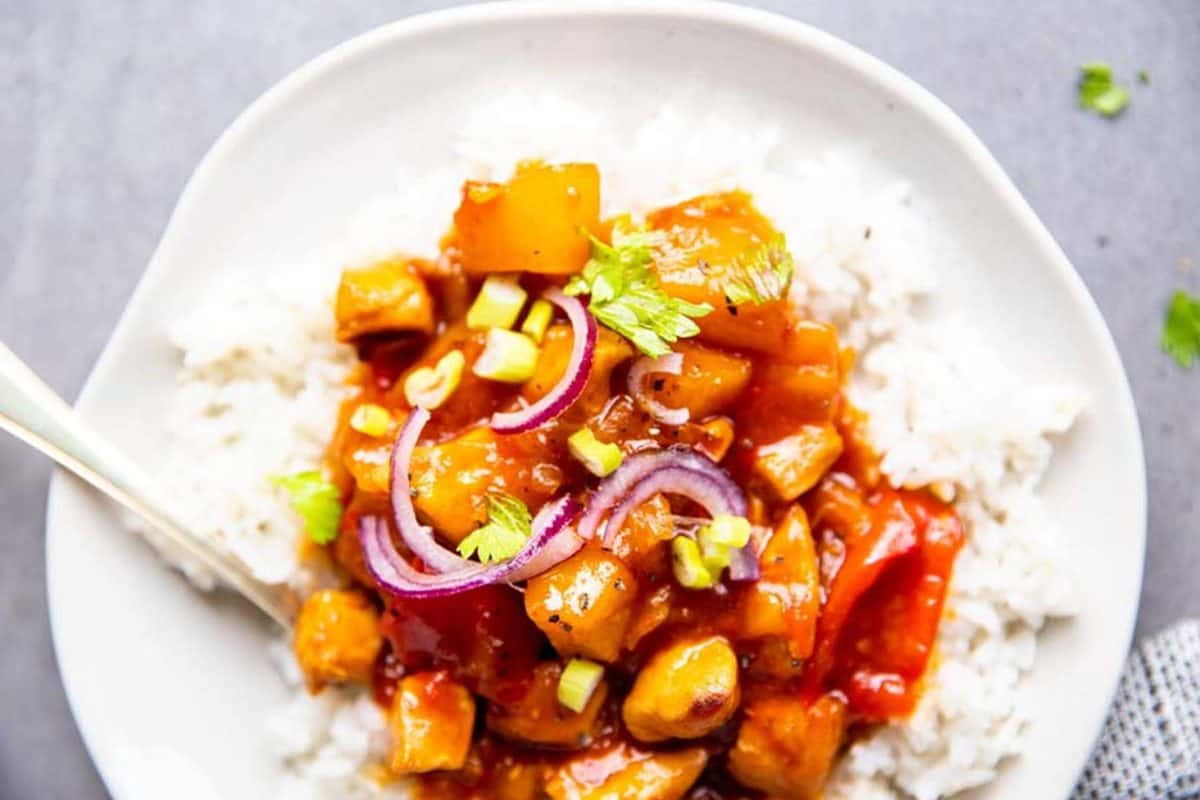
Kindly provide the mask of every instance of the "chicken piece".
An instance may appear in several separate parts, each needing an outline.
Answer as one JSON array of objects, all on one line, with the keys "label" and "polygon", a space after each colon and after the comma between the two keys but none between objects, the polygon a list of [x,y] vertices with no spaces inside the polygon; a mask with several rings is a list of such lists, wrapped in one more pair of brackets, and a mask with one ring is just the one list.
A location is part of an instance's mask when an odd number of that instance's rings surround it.
[{"label": "chicken piece", "polygon": [[599,230],[600,175],[595,165],[582,163],[555,165],[530,162],[521,165],[514,176],[505,184],[468,181],[464,184],[461,203],[454,216],[455,232],[452,241],[460,252],[463,267],[469,273],[526,272],[562,275],[580,272],[590,256],[590,244],[584,232]]},{"label": "chicken piece", "polygon": [[560,704],[557,699],[557,688],[563,668],[559,662],[542,662],[535,667],[532,680],[527,691],[519,701],[507,704],[491,704],[485,717],[487,728],[508,739],[552,747],[575,748],[586,746],[596,735],[599,716],[608,692],[607,682],[600,683],[581,712],[576,713]]},{"label": "chicken piece", "polygon": [[365,596],[357,591],[325,590],[310,595],[303,604],[297,617],[293,642],[295,654],[311,691],[317,692],[327,684],[350,681],[367,682],[371,676],[372,668],[382,646],[378,613]]},{"label": "chicken piece", "polygon": [[411,262],[398,259],[388,259],[364,268],[344,270],[337,292],[336,305],[337,339],[347,343],[365,334],[406,331],[430,335],[434,327],[433,301],[423,279]]},{"label": "chicken piece", "polygon": [[728,761],[729,770],[739,782],[775,796],[811,800],[818,798],[833,761],[841,745],[846,723],[846,708],[844,702],[833,695],[825,695],[811,703],[799,697],[782,695],[756,701],[748,706]]},{"label": "chicken piece", "polygon": [[649,373],[641,389],[645,396],[667,408],[687,408],[694,422],[726,410],[741,394],[751,380],[752,368],[750,359],[731,353],[706,347],[696,342],[681,340],[673,345],[674,350],[683,355],[680,376],[661,373]]},{"label": "chicken piece", "polygon": [[588,751],[556,767],[547,780],[545,791],[550,800],[679,800],[699,777],[707,762],[708,755],[703,748],[692,748],[670,752],[654,752],[641,749],[627,743],[618,743],[596,751]]},{"label": "chicken piece", "polygon": [[804,424],[821,425],[832,423],[835,417],[843,373],[836,329],[830,325],[809,321],[796,322],[781,346],[784,350],[771,359],[757,361],[750,385],[738,403],[736,414],[739,436],[757,445],[768,444],[795,432]]},{"label": "chicken piece", "polygon": [[467,689],[452,679],[446,671],[414,673],[402,678],[397,687],[390,718],[392,738],[389,766],[396,775],[460,769],[467,760],[475,718],[475,703]]},{"label": "chicken piece", "polygon": [[793,505],[777,525],[759,558],[761,573],[760,579],[747,585],[740,599],[741,635],[746,638],[780,637],[787,641],[789,658],[802,659],[810,657],[814,647],[820,599],[820,584],[815,548],[806,513],[800,505]]},{"label": "chicken piece", "polygon": [[842,452],[842,439],[834,425],[804,425],[797,431],[768,444],[758,446],[753,455],[753,468],[757,476],[769,485],[777,497],[784,501],[792,501],[813,487],[835,463]]},{"label": "chicken piece", "polygon": [[719,463],[725,458],[733,444],[735,433],[733,421],[729,417],[719,416],[693,426],[696,432],[695,441],[691,444],[695,450],[715,463]]},{"label": "chicken piece", "polygon": [[668,544],[675,532],[674,516],[669,504],[663,495],[657,494],[633,509],[613,538],[610,547],[612,553],[651,582],[668,577],[670,564]]},{"label": "chicken piece", "polygon": [[633,651],[645,637],[659,628],[669,620],[672,614],[676,591],[674,584],[666,582],[651,591],[645,592],[639,597],[624,643],[624,649]]},{"label": "chicken piece", "polygon": [[[487,494],[489,490],[507,493],[521,500],[534,512],[558,491],[561,474],[555,469],[538,467],[553,460],[528,451],[514,452],[514,444],[487,427],[478,427],[450,440],[434,445],[415,448],[411,462],[411,482],[414,508],[422,521],[432,525],[439,534],[456,544],[487,519]],[[536,444],[536,440],[523,436],[521,443]]]},{"label": "chicken piece", "polygon": [[695,320],[701,329],[700,338],[718,345],[776,354],[783,348],[792,319],[786,297],[757,304],[750,302],[734,307],[727,298],[727,285],[740,274],[740,264],[778,241],[779,235],[768,220],[754,208],[749,195],[743,192],[729,192],[698,197],[651,213],[647,218],[648,227],[665,233],[667,243],[660,248],[654,263],[662,288],[669,295],[697,303],[706,302],[714,308],[712,312]]},{"label": "chicken piece", "polygon": [[709,734],[730,719],[740,702],[737,657],[725,637],[712,636],[702,639],[677,642],[656,653],[640,670],[622,708],[622,718],[631,735],[643,742],[656,742],[674,738],[696,738]]},{"label": "chicken piece", "polygon": [[638,592],[638,583],[632,572],[620,559],[598,548],[589,547],[528,582],[525,593],[525,612],[545,634],[558,652],[565,656],[580,655],[603,662],[611,662],[616,659],[629,626]]}]

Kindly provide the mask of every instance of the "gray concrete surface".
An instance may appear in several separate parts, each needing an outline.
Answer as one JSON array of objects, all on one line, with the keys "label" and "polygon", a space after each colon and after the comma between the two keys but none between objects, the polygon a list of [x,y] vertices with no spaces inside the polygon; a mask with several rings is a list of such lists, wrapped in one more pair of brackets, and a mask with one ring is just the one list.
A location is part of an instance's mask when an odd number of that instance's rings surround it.
[{"label": "gray concrete surface", "polygon": [[[1139,632],[1148,633],[1186,614],[1200,614],[1200,461],[1200,370],[1184,374],[1159,352],[1157,342],[1163,306],[1174,286],[1200,291],[1200,199],[1200,4],[1194,0],[945,0],[764,1],[756,4],[814,23],[885,59],[934,91],[967,120],[999,158],[1078,267],[1113,329],[1135,391],[1146,442],[1150,488],[1150,539]],[[220,0],[0,0],[0,336],[67,397],[74,397],[140,275],[190,170],[222,129],[260,92],[317,53],[378,23],[452,3],[423,0],[417,2]],[[48,463],[0,436],[0,800],[107,797],[74,729],[58,680],[47,626],[42,537]],[[1150,72],[1150,85],[1135,85],[1132,107],[1114,122],[1077,111],[1072,93],[1076,64],[1106,58],[1129,83],[1140,68]]]}]

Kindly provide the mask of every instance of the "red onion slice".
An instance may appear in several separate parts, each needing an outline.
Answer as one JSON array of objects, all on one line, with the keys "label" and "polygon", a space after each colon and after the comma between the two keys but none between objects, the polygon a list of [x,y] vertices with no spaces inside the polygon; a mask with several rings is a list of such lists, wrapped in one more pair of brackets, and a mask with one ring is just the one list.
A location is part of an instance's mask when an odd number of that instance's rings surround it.
[{"label": "red onion slice", "polygon": [[432,528],[419,524],[413,507],[410,482],[411,456],[421,433],[430,418],[430,412],[422,407],[415,407],[410,413],[398,435],[392,451],[390,483],[390,494],[394,523],[407,547],[431,570],[441,573],[455,572],[477,564],[461,557],[437,542]]},{"label": "red onion slice", "polygon": [[616,507],[640,479],[660,468],[668,466],[686,467],[700,472],[719,475],[727,492],[741,496],[741,491],[722,471],[706,458],[685,447],[673,447],[666,450],[640,453],[627,458],[616,471],[602,482],[591,499],[577,527],[579,535],[585,540],[593,538],[599,529],[606,514]]},{"label": "red onion slice", "polygon": [[597,323],[578,298],[568,297],[558,289],[552,288],[545,291],[543,296],[564,311],[572,326],[573,336],[572,351],[563,377],[546,395],[531,405],[513,412],[497,412],[491,417],[490,426],[497,433],[514,434],[530,430],[560,415],[576,401],[585,388],[593,362],[598,334]]},{"label": "red onion slice", "polygon": [[[659,493],[671,494],[685,497],[700,505],[713,516],[724,514],[736,516],[745,516],[746,508],[744,497],[730,494],[726,485],[712,476],[683,466],[664,466],[647,475],[635,484],[622,500],[609,514],[604,533],[604,542],[606,546],[610,544],[628,516],[637,506]],[[736,488],[729,479],[721,476],[727,481]]]},{"label": "red onion slice", "polygon": [[531,537],[511,560],[491,565],[467,562],[471,566],[454,572],[435,574],[420,572],[409,564],[395,547],[385,520],[376,516],[363,516],[359,522],[359,537],[367,567],[382,589],[396,596],[418,598],[442,597],[505,581],[511,582],[537,574],[531,570],[541,553],[553,547],[557,539],[567,534],[574,535],[568,524],[580,511],[580,505],[570,496],[563,496],[547,504],[537,515]]},{"label": "red onion slice", "polygon": [[683,355],[677,352],[672,352],[657,358],[643,357],[634,362],[629,371],[627,381],[627,388],[634,401],[655,420],[667,425],[678,426],[690,421],[690,411],[686,408],[669,408],[651,397],[644,389],[644,377],[651,373],[661,373],[678,376],[682,373]]},{"label": "red onion slice", "polygon": [[[673,448],[665,451],[639,454],[629,459],[600,485],[578,525],[579,535],[585,539],[595,536],[606,516],[604,539],[606,545],[611,543],[627,517],[636,507],[658,493],[673,494],[686,497],[702,506],[711,515],[723,514],[746,516],[747,503],[744,493],[726,473],[706,458],[688,449]],[[732,554],[730,576],[732,580],[755,580],[759,575],[757,549],[753,540]]]},{"label": "red onion slice", "polygon": [[[393,449],[391,476],[391,502],[395,526],[406,546],[430,569],[437,573],[456,574],[476,569],[481,566],[478,562],[468,560],[438,543],[431,528],[418,523],[412,501],[410,481],[411,457],[421,432],[430,418],[430,412],[418,406],[412,410],[401,429]],[[508,580],[519,581],[543,572],[573,554],[582,546],[583,542],[573,531],[568,530],[553,538],[553,542]],[[572,519],[581,510],[579,504],[568,496],[545,504],[532,521],[533,539],[537,537],[537,533],[551,527],[558,533],[562,523],[558,520],[564,503],[568,503]]]}]

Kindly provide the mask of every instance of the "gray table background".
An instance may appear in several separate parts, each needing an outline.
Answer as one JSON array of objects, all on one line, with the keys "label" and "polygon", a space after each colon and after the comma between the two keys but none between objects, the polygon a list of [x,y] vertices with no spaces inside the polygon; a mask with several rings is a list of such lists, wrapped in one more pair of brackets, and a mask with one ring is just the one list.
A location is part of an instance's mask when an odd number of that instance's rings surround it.
[{"label": "gray table background", "polygon": [[[814,23],[887,60],[936,93],[967,120],[1004,165],[1079,269],[1114,332],[1133,385],[1146,444],[1150,492],[1150,534],[1138,634],[1151,632],[1186,614],[1200,614],[1200,464],[1200,370],[1184,374],[1157,350],[1162,311],[1174,286],[1200,291],[1200,2],[1196,0],[796,0],[752,3]],[[256,96],[301,63],[340,41],[388,20],[454,3],[425,0],[417,2],[216,0],[0,0],[0,336],[66,397],[74,398],[147,262],[189,172],[224,127]],[[58,680],[47,623],[42,535],[49,464],[6,437],[0,441],[0,800],[107,797],[75,730]],[[1132,107],[1116,122],[1099,119],[1074,108],[1073,80],[1079,62],[1107,58],[1130,85],[1139,69],[1149,70],[1151,85],[1134,85]]]}]

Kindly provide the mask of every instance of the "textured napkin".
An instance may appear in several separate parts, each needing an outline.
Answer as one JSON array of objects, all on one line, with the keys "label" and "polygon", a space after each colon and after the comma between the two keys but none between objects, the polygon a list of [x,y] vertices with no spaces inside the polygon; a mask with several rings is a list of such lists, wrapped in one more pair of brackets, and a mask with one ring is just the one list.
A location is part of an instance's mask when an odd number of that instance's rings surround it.
[{"label": "textured napkin", "polygon": [[1091,759],[1073,795],[1073,800],[1195,800],[1200,797],[1200,620],[1186,620],[1142,642],[1132,654],[1123,673],[1111,713]]}]

